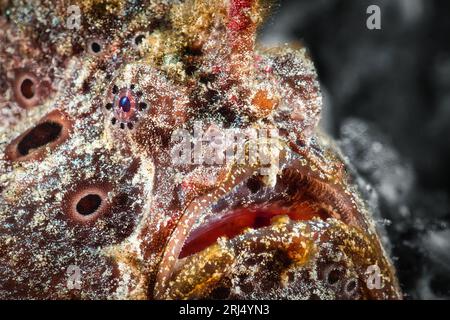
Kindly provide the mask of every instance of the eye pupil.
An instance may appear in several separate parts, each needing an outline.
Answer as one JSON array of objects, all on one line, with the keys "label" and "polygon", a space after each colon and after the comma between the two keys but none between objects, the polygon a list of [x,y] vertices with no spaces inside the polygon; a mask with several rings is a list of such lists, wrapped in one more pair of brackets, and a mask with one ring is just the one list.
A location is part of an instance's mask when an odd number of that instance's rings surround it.
[{"label": "eye pupil", "polygon": [[131,108],[131,104],[130,99],[126,96],[124,96],[120,99],[119,104],[121,109],[125,112],[129,112]]}]

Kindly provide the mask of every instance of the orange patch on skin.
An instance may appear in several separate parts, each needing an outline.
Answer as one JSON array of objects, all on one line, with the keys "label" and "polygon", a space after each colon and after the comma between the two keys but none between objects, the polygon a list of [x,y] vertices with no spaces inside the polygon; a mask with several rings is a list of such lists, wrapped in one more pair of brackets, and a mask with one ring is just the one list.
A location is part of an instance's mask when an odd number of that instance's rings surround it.
[{"label": "orange patch on skin", "polygon": [[270,98],[267,91],[263,90],[259,90],[255,95],[252,100],[252,105],[256,107],[260,113],[264,116],[268,115],[277,105],[278,104],[278,100],[274,97]]}]

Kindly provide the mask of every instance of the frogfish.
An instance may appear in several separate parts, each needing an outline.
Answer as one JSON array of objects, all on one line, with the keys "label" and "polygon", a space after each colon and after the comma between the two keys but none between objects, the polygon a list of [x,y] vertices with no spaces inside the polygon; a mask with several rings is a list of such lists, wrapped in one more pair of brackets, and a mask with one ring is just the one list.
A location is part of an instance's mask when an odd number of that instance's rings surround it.
[{"label": "frogfish", "polygon": [[372,214],[339,147],[319,126],[322,98],[316,70],[305,47],[299,44],[265,47],[257,41],[258,31],[275,3],[261,0],[82,0],[62,1],[0,0],[0,299],[399,299],[403,298],[395,270]]}]

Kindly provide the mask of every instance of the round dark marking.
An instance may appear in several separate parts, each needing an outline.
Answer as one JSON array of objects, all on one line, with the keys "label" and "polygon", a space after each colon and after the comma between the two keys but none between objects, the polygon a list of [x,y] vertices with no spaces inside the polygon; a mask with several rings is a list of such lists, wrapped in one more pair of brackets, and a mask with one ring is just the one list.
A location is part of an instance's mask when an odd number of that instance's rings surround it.
[{"label": "round dark marking", "polygon": [[145,37],[145,35],[140,34],[136,36],[134,40],[135,45],[139,46],[143,41]]},{"label": "round dark marking", "polygon": [[327,275],[327,280],[328,284],[333,285],[337,284],[342,278],[343,276],[343,270],[342,270],[339,268],[332,268]]},{"label": "round dark marking", "polygon": [[346,292],[350,295],[354,293],[354,292],[357,287],[357,283],[356,279],[350,279],[347,283],[345,288]]},{"label": "round dark marking", "polygon": [[20,87],[20,91],[23,96],[27,99],[32,99],[35,95],[35,82],[28,78],[25,78],[22,82]]},{"label": "round dark marking", "polygon": [[105,107],[107,110],[111,110],[113,106],[113,104],[111,103],[107,103],[105,106]]},{"label": "round dark marking", "polygon": [[93,53],[100,53],[102,49],[101,45],[97,42],[93,41],[95,42],[92,42],[90,46]]},{"label": "round dark marking", "polygon": [[25,156],[29,154],[30,150],[36,149],[48,144],[58,139],[59,136],[62,130],[62,126],[58,123],[49,121],[48,122],[44,122],[38,125],[34,128],[26,135],[20,141],[17,146],[17,150],[21,156]]},{"label": "round dark marking", "polygon": [[120,127],[121,129],[125,129],[125,124],[124,123],[120,123]]},{"label": "round dark marking", "polygon": [[101,205],[102,201],[102,199],[99,195],[95,194],[88,194],[80,199],[76,205],[76,209],[78,213],[84,216],[87,216],[92,214],[96,212]]},{"label": "round dark marking", "polygon": [[133,124],[131,123],[127,123],[127,125],[128,129],[132,130],[133,128]]},{"label": "round dark marking", "polygon": [[117,94],[119,91],[118,87],[115,85],[114,85],[112,89],[112,93],[115,94]]},{"label": "round dark marking", "polygon": [[69,137],[73,123],[66,115],[58,110],[54,110],[43,118],[33,127],[23,133],[9,144],[6,148],[6,158],[13,161],[40,160],[46,154],[64,142]]},{"label": "round dark marking", "polygon": [[117,119],[116,118],[112,118],[111,122],[113,126],[114,125],[115,125],[117,121]]},{"label": "round dark marking", "polygon": [[247,186],[252,193],[256,193],[257,192],[263,187],[263,183],[262,182],[258,176],[252,176],[247,182]]},{"label": "round dark marking", "polygon": [[144,102],[140,102],[139,105],[140,110],[145,110],[147,108],[147,104]]}]

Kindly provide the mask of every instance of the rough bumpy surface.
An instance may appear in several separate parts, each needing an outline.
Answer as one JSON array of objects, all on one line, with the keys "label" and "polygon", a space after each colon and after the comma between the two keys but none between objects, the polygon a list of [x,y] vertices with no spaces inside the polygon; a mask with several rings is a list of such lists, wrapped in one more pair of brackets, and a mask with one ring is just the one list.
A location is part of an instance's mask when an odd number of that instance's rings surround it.
[{"label": "rough bumpy surface", "polygon": [[[315,130],[321,111],[321,97],[314,67],[303,48],[285,47],[270,49],[255,47],[256,32],[270,5],[254,0],[119,1],[18,1],[0,2],[0,266],[0,298],[98,299],[205,298],[343,299],[399,299],[401,295],[393,269],[382,247],[370,217],[355,188],[351,186],[343,160],[333,143]],[[179,128],[190,132],[199,125],[203,130],[265,128],[277,130],[280,136],[272,137],[281,163],[266,165],[266,175],[261,175],[261,163],[216,165],[198,164],[174,165],[172,150],[178,146],[171,136]],[[73,265],[80,269],[80,288],[67,285]],[[69,28],[73,13],[69,5],[77,5],[81,12],[79,28]],[[379,271],[381,286],[372,288],[367,272],[374,267]]]}]

